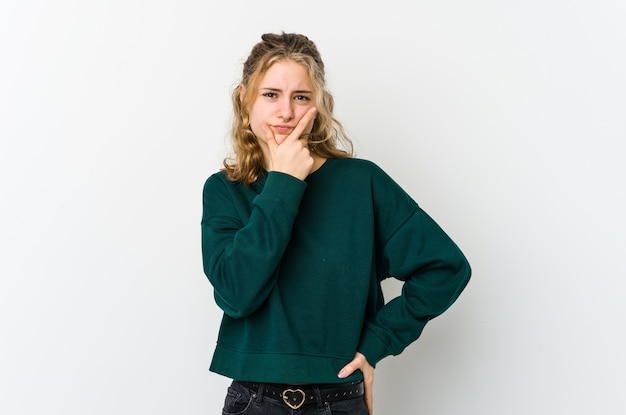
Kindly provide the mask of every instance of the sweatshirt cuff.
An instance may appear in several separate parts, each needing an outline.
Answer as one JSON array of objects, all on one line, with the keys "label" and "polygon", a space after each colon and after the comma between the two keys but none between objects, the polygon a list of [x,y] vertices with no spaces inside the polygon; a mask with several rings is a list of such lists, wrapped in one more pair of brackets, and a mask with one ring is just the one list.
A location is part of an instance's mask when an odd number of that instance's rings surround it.
[{"label": "sweatshirt cuff", "polygon": [[292,206],[297,210],[307,185],[306,182],[300,180],[288,174],[279,172],[272,171],[268,173],[266,182],[261,196],[280,200],[288,205]]},{"label": "sweatshirt cuff", "polygon": [[362,333],[360,344],[357,350],[364,355],[370,365],[374,367],[381,360],[388,355],[388,343],[367,326]]}]

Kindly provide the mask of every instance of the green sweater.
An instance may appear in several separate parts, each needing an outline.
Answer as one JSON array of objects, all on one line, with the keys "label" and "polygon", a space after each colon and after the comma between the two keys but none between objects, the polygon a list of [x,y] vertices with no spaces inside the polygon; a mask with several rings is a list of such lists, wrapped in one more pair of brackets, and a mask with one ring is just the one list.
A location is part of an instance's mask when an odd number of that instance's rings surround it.
[{"label": "green sweater", "polygon": [[[457,299],[470,277],[469,263],[454,242],[388,175],[372,162],[356,158],[330,159],[303,181],[279,172],[270,172],[251,186],[230,182],[221,171],[208,178],[203,189],[202,245],[204,271],[214,289],[215,301],[224,313],[210,370],[237,380],[279,383],[329,383],[347,381],[337,378],[337,372],[360,351],[372,366],[386,356],[398,354],[419,337],[426,323],[443,312]],[[401,295],[385,303],[380,284],[388,276],[404,281]],[[359,379],[363,375],[357,371],[349,380]]]}]

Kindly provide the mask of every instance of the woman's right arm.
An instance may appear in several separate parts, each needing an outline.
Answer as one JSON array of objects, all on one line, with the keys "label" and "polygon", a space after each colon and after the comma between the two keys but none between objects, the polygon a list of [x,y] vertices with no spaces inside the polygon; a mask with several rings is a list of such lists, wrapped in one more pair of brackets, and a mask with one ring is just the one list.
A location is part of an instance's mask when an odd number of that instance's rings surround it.
[{"label": "woman's right arm", "polygon": [[233,318],[241,318],[254,312],[265,300],[275,285],[281,260],[288,243],[306,183],[289,175],[277,172],[269,172],[263,191],[253,199],[249,217],[245,223],[241,220],[241,206],[237,206],[241,201],[233,196],[234,186],[216,175],[208,179],[203,189],[202,248],[204,272],[213,286],[216,303],[226,314]]}]

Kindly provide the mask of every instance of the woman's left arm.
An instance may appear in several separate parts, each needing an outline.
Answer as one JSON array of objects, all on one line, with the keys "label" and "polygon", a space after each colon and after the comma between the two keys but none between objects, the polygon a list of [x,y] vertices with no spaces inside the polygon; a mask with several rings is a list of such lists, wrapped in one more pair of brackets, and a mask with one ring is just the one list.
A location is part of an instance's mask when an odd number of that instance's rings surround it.
[{"label": "woman's left arm", "polygon": [[365,356],[361,353],[357,352],[351,362],[350,362],[341,369],[338,375],[339,378],[345,378],[349,376],[357,370],[361,371],[364,377],[365,401],[369,411],[369,414],[372,415],[374,410],[373,403],[373,392],[374,368],[370,365]]},{"label": "woman's left arm", "polygon": [[386,356],[399,354],[411,343],[418,338],[427,322],[442,313],[454,303],[469,281],[471,273],[470,265],[458,247],[433,219],[420,208],[416,206],[412,214],[388,237],[382,248],[382,267],[388,275],[404,281],[401,294],[380,308],[376,314],[365,325],[358,350],[366,356],[370,364],[374,365]]}]

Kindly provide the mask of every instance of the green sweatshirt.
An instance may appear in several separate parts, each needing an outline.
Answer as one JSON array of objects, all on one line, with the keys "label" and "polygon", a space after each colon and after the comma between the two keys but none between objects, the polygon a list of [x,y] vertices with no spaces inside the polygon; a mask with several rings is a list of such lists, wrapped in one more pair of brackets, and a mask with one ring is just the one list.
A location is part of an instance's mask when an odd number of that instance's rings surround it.
[{"label": "green sweatshirt", "polygon": [[[215,301],[224,313],[210,370],[236,380],[278,383],[331,383],[362,378],[360,371],[346,379],[337,379],[338,371],[360,351],[373,366],[386,356],[398,354],[419,337],[426,323],[446,310],[457,299],[470,277],[469,263],[454,242],[388,175],[372,162],[356,158],[330,159],[303,181],[279,172],[270,172],[251,186],[230,182],[221,171],[208,178],[203,189],[202,245],[204,271],[214,289]],[[388,276],[404,281],[401,295],[385,303],[380,284]]]}]

